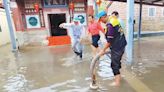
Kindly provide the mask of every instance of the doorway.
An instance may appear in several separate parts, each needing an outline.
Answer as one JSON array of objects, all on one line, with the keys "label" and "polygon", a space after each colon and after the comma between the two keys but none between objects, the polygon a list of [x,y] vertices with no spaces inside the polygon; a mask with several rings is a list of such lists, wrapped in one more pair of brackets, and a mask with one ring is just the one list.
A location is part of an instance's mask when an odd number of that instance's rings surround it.
[{"label": "doorway", "polygon": [[66,36],[67,34],[67,33],[66,29],[60,28],[59,25],[64,22],[66,22],[66,14],[49,14],[48,17],[49,15],[50,25],[50,29],[51,31],[50,32],[51,36]]},{"label": "doorway", "polygon": [[66,22],[66,14],[64,13],[60,13],[62,14],[48,14],[50,27],[50,35],[52,36],[48,37],[49,42],[49,46],[57,45],[61,45],[70,44],[71,43],[70,38],[67,34],[67,30],[59,27],[60,24]]}]

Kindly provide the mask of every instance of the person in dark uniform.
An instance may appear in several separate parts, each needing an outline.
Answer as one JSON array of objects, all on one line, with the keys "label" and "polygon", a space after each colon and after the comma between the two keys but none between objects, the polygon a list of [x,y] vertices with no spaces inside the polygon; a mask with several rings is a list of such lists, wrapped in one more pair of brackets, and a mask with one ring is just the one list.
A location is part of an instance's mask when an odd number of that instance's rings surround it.
[{"label": "person in dark uniform", "polygon": [[104,11],[101,11],[99,14],[99,21],[105,23],[106,25],[106,27],[107,29],[105,34],[107,42],[104,47],[100,52],[99,55],[104,55],[104,54],[109,47],[111,51],[111,67],[113,71],[113,73],[115,77],[115,80],[112,84],[111,82],[111,86],[119,86],[120,84],[121,77],[120,74],[121,63],[121,59],[124,53],[125,49],[125,47],[127,43],[124,33],[123,34],[120,30],[119,32],[121,26],[120,25],[118,21],[118,24],[116,19],[112,19],[112,22],[108,20],[110,18],[106,15],[108,14]]}]

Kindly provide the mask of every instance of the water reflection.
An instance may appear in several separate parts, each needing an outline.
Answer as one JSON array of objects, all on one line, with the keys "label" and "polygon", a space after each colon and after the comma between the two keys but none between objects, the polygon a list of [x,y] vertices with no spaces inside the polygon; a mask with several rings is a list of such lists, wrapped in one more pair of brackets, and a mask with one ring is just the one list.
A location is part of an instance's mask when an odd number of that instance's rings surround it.
[{"label": "water reflection", "polygon": [[99,66],[98,75],[104,79],[104,80],[109,79],[113,79],[113,75],[114,77],[111,67],[111,59],[106,55],[103,57],[102,58],[99,62]]},{"label": "water reflection", "polygon": [[[108,86],[112,82],[113,76],[111,65],[111,60],[106,56],[101,58],[97,67],[98,71],[97,70],[98,76],[98,82],[100,86],[100,89],[94,90],[89,89],[89,85],[91,80],[90,75],[89,68],[91,61],[91,55],[89,46],[86,46],[85,50],[84,59],[81,61],[78,60],[71,51],[72,51],[70,46],[47,48],[38,47],[34,48],[26,48],[21,50],[21,52],[5,54],[6,56],[3,55],[3,58],[0,58],[0,92],[57,92],[135,92],[134,88],[137,86],[133,83],[129,84],[128,81],[133,81],[137,79],[145,85],[152,89],[157,88],[152,91],[157,92],[163,92],[162,88],[163,78],[163,69],[162,65],[164,65],[164,56],[163,41],[157,43],[161,44],[151,44],[157,42],[157,40],[151,43],[146,40],[140,42],[140,46],[135,43],[134,63],[130,66],[126,66],[124,63],[126,59],[124,59],[122,63],[123,63],[121,71],[123,81],[120,88],[115,88]],[[157,75],[160,78],[156,79],[153,77]],[[153,86],[154,81],[157,86]],[[153,73],[153,69],[156,69]]]},{"label": "water reflection", "polygon": [[18,74],[8,77],[7,81],[3,88],[4,88],[4,91],[7,92],[28,92],[28,88],[27,90],[28,86],[27,88],[28,82],[25,77],[25,76],[21,74]]},{"label": "water reflection", "polygon": [[68,80],[64,82],[56,83],[53,85],[46,87],[34,90],[30,91],[31,92],[87,92],[88,88],[89,87],[85,88],[86,87],[82,88],[81,86],[75,85],[73,84],[77,82],[77,80],[73,79],[72,80]]},{"label": "water reflection", "polygon": [[0,77],[4,78],[3,79],[1,84],[3,84],[2,89],[5,92],[28,92],[28,81],[26,79],[24,74],[26,73],[27,67],[22,66],[17,62],[19,62],[21,58],[21,54],[18,52],[14,52],[9,54],[6,56],[6,59],[3,59],[1,63],[4,62],[3,65],[5,67],[1,67],[0,71],[1,70],[3,71],[1,71],[3,75],[4,76],[0,76]]}]

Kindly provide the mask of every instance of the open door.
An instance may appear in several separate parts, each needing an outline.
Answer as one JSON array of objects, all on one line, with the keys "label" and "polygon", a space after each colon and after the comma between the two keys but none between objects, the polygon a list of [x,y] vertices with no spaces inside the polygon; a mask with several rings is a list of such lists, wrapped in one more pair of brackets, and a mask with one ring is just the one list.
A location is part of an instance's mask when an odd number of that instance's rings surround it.
[{"label": "open door", "polygon": [[64,22],[66,22],[66,14],[49,14],[48,17],[49,15],[50,25],[51,32],[50,30],[51,37],[48,38],[49,42],[49,46],[56,45],[61,45],[70,44],[70,39],[68,35],[67,34],[67,30],[59,27],[60,24]]}]

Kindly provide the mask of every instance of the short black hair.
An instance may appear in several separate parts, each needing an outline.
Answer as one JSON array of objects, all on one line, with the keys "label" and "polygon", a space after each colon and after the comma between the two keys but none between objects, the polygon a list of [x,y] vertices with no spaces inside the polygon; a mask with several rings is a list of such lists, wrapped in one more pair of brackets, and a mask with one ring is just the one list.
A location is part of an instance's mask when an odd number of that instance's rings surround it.
[{"label": "short black hair", "polygon": [[90,17],[94,18],[94,16],[92,15],[87,16]]},{"label": "short black hair", "polygon": [[113,11],[112,14],[113,15],[114,13],[115,16],[119,16],[119,13],[117,11]]}]

